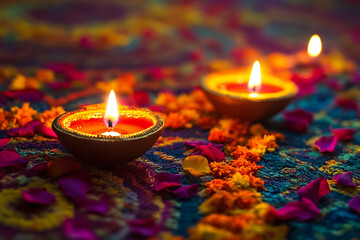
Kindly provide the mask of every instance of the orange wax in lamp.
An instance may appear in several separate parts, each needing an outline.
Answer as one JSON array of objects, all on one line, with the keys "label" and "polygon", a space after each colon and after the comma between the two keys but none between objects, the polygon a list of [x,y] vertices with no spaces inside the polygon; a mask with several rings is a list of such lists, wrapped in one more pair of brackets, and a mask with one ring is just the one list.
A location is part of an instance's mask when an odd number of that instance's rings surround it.
[{"label": "orange wax in lamp", "polygon": [[211,74],[202,79],[201,86],[209,99],[217,110],[224,115],[249,121],[260,121],[269,118],[283,109],[296,95],[298,90],[294,82],[282,80],[272,75],[266,75],[262,78],[261,73],[260,64],[257,60],[254,64],[249,78],[248,74],[244,74],[244,71],[236,70]]},{"label": "orange wax in lamp", "polygon": [[118,106],[114,91],[110,91],[107,107],[103,104],[97,104],[86,106],[78,110],[63,114],[56,118],[53,123],[53,129],[66,149],[82,161],[107,167],[129,162],[144,154],[152,146],[162,133],[164,122],[159,116],[147,109],[136,108],[132,107]]}]

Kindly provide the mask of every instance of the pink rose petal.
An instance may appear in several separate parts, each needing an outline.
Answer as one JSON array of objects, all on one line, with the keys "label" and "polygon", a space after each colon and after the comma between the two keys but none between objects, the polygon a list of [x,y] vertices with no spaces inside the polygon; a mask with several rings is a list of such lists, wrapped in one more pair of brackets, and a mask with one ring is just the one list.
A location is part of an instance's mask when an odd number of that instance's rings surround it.
[{"label": "pink rose petal", "polygon": [[92,230],[89,229],[88,223],[86,219],[65,219],[63,223],[63,230],[64,234],[68,239],[77,240],[94,240],[98,239]]},{"label": "pink rose petal", "polygon": [[36,129],[41,123],[41,122],[37,120],[32,120],[34,121],[31,121],[26,124],[25,124],[24,128],[29,128],[33,130],[34,131],[36,131]]},{"label": "pink rose petal", "polygon": [[352,173],[353,172],[346,172],[344,173],[335,175],[333,178],[333,180],[335,180],[338,185],[340,185],[350,187],[355,187],[359,185],[354,183],[353,184]]},{"label": "pink rose petal", "polygon": [[335,101],[335,105],[344,109],[349,110],[356,110],[358,109],[358,105],[356,101],[352,99],[340,98],[336,98]]},{"label": "pink rose petal", "polygon": [[197,151],[193,154],[199,154],[207,158],[209,161],[210,162],[217,161],[215,162],[224,161],[225,159],[225,154],[219,149],[222,149],[223,145],[221,144],[217,144],[213,145],[212,143],[207,143],[200,141],[187,141],[186,144],[190,146],[194,147],[195,151]]},{"label": "pink rose petal", "polygon": [[165,172],[160,172],[155,175],[154,188],[156,191],[167,190],[168,190],[175,187],[179,187],[181,183],[181,178],[182,178],[180,174],[172,174]]},{"label": "pink rose petal", "polygon": [[284,127],[289,130],[298,133],[303,133],[307,131],[308,127],[313,121],[313,114],[309,112],[302,109],[295,109],[297,110],[283,112],[283,115],[285,120]]},{"label": "pink rose petal", "polygon": [[23,127],[25,128],[14,128],[7,131],[7,135],[13,137],[32,137],[34,136],[34,132],[31,128],[27,128]]},{"label": "pink rose petal", "polygon": [[291,220],[304,221],[315,219],[316,217],[320,215],[320,211],[317,206],[313,202],[306,198],[302,198],[301,200],[287,203],[283,208],[277,209],[275,215],[278,220],[285,221]]},{"label": "pink rose petal", "polygon": [[356,130],[352,129],[344,128],[340,128],[334,129],[330,127],[330,129],[334,135],[338,137],[339,140],[348,141],[350,141],[355,133],[356,133]]},{"label": "pink rose petal", "polygon": [[360,214],[360,196],[355,196],[357,197],[353,197],[348,203],[349,208],[355,211],[359,214]]},{"label": "pink rose petal", "polygon": [[327,136],[329,137],[324,136],[315,141],[314,145],[318,148],[320,152],[333,152],[335,148],[338,141],[338,137],[336,136]]},{"label": "pink rose petal", "polygon": [[73,200],[78,204],[80,204],[84,203],[87,198],[87,193],[91,186],[92,181],[91,180],[91,176],[86,172],[80,172],[82,173],[78,173],[68,176],[64,177],[58,180],[58,183],[63,193],[63,194],[67,196]]},{"label": "pink rose petal", "polygon": [[298,193],[299,199],[306,198],[310,200],[315,203],[317,203],[321,197],[325,196],[326,195],[330,192],[330,189],[326,179],[323,177],[319,177],[307,185],[298,190]]},{"label": "pink rose petal", "polygon": [[6,145],[10,142],[11,139],[9,138],[3,138],[5,139],[0,139],[0,148],[4,147]]},{"label": "pink rose petal", "polygon": [[58,138],[54,131],[51,129],[47,127],[43,124],[41,124],[37,126],[36,131],[41,134],[45,136],[45,137],[54,138]]},{"label": "pink rose petal", "polygon": [[160,228],[153,219],[134,219],[136,220],[131,220],[127,223],[130,228],[130,231],[133,233],[140,235],[144,237],[151,237],[155,236],[159,233],[160,229]]},{"label": "pink rose petal", "polygon": [[23,168],[24,166],[25,168],[28,163],[28,160],[19,155],[17,152],[9,150],[4,150],[0,152],[0,168],[8,167],[12,167],[11,166]]},{"label": "pink rose petal", "polygon": [[54,203],[56,201],[55,196],[54,194],[50,193],[44,188],[29,188],[31,189],[21,191],[21,195],[24,200],[29,203],[45,205],[50,205]]},{"label": "pink rose petal", "polygon": [[46,172],[47,168],[47,162],[43,162],[41,163],[40,163],[34,166],[30,169],[28,171],[27,176],[31,177],[34,176],[39,176],[41,174]]},{"label": "pink rose petal", "polygon": [[96,213],[101,214],[103,215],[107,213],[108,209],[108,202],[106,198],[101,198],[100,200],[96,200],[90,199],[86,200],[84,204],[82,205],[87,211]]},{"label": "pink rose petal", "polygon": [[9,91],[7,90],[2,92],[1,95],[3,95],[9,98],[14,99],[18,99],[24,102],[38,102],[42,100],[44,96],[44,93],[38,90],[32,89],[25,89],[23,90],[13,90]]},{"label": "pink rose petal", "polygon": [[186,185],[182,186],[177,189],[172,191],[172,193],[181,198],[187,199],[188,198],[192,197],[196,195],[198,191],[198,184],[194,184],[192,185]]}]

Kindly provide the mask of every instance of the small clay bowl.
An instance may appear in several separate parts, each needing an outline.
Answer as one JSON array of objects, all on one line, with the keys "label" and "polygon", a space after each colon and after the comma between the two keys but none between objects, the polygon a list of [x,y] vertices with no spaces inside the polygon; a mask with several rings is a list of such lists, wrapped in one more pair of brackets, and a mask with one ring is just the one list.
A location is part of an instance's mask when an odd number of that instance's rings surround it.
[{"label": "small clay bowl", "polygon": [[265,93],[258,93],[256,97],[250,96],[249,92],[234,92],[219,88],[220,85],[230,83],[234,83],[247,84],[249,77],[250,76],[235,70],[222,73],[215,73],[205,76],[201,81],[200,85],[208,98],[218,112],[225,116],[252,122],[262,121],[271,117],[285,108],[290,101],[298,94],[298,89],[294,82],[282,80],[273,76],[264,76],[262,79],[262,84],[270,85],[280,90],[275,92]]},{"label": "small clay bowl", "polygon": [[81,161],[99,166],[110,167],[127,163],[141,156],[152,147],[161,134],[163,129],[164,123],[163,119],[154,113],[147,109],[143,109],[132,107],[127,107],[123,106],[119,107],[120,121],[116,127],[121,125],[121,119],[135,119],[136,122],[142,122],[142,129],[132,133],[126,133],[119,136],[107,136],[85,132],[87,122],[102,126],[106,106],[103,104],[96,104],[87,106],[77,110],[62,114],[55,119],[52,124],[52,129],[54,130],[63,146],[71,153]]}]

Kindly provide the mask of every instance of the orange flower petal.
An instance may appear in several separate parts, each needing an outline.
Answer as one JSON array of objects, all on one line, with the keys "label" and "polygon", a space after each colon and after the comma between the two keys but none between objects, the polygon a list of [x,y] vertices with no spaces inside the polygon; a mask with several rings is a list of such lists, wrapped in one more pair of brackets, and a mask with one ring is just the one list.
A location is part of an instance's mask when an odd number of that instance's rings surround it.
[{"label": "orange flower petal", "polygon": [[193,156],[189,156],[184,159],[182,167],[183,169],[188,171],[193,175],[198,177],[210,173],[210,169],[209,166],[208,161],[205,157],[198,155],[191,155]]}]

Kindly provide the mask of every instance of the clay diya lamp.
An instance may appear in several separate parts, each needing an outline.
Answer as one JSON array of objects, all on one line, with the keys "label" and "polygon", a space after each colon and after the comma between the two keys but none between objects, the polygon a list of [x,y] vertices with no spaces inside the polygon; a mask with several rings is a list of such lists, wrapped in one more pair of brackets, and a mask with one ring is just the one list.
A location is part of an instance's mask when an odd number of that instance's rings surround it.
[{"label": "clay diya lamp", "polygon": [[226,72],[211,74],[202,79],[201,86],[208,98],[214,106],[216,110],[225,116],[231,117],[253,122],[267,119],[279,112],[298,94],[298,89],[294,82],[282,80],[274,76],[269,75],[261,78],[260,63],[256,61],[251,72],[250,81],[247,74],[244,74],[244,71],[234,70]]},{"label": "clay diya lamp", "polygon": [[117,106],[115,94],[111,90],[107,106],[104,104],[97,104],[86,106],[80,109],[60,115],[54,121],[52,127],[64,147],[77,158],[84,162],[106,167],[118,165],[127,163],[139,157],[149,150],[160,136],[163,130],[164,122],[159,116],[147,109],[142,109],[133,107]]}]

